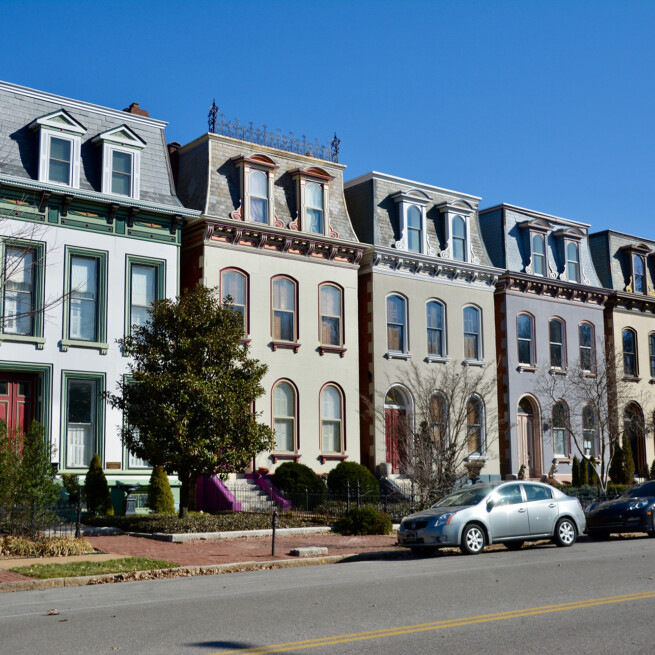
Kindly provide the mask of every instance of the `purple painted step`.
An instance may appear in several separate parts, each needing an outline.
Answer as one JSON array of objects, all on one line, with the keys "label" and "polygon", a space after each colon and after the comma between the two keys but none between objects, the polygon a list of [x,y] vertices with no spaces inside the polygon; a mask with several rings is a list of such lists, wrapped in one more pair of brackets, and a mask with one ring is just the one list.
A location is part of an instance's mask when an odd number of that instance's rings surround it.
[{"label": "purple painted step", "polygon": [[238,511],[242,510],[241,503],[236,500],[234,496],[221,480],[215,476],[201,476],[197,482],[197,491],[196,504],[198,510],[207,511],[225,510]]}]

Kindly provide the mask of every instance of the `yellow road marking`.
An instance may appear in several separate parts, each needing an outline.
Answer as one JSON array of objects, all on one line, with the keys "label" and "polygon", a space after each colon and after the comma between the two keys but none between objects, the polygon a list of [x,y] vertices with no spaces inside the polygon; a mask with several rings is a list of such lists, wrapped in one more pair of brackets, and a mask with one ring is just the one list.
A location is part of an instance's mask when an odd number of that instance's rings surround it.
[{"label": "yellow road marking", "polygon": [[333,645],[350,642],[368,640],[463,626],[564,611],[655,598],[655,591],[614,596],[543,606],[447,620],[354,633],[333,636],[272,645],[218,652],[211,655],[262,655],[283,652],[287,650],[298,650]]}]

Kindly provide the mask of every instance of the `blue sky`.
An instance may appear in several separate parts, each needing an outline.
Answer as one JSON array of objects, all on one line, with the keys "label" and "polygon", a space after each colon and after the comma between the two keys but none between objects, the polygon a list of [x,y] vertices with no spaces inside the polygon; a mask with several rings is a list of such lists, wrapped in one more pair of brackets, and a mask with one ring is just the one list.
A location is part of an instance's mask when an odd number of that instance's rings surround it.
[{"label": "blue sky", "polygon": [[328,142],[335,131],[342,140],[340,161],[347,165],[346,179],[374,170],[482,196],[481,207],[506,202],[592,224],[592,230],[612,228],[655,239],[653,181],[655,74],[655,2],[572,2],[504,1],[414,2],[367,1],[299,2],[247,1],[235,2],[48,2],[0,0],[3,29],[0,79],[120,109],[136,101],[154,117],[168,121],[167,138],[185,143],[207,131],[207,111],[213,97],[224,114]]}]

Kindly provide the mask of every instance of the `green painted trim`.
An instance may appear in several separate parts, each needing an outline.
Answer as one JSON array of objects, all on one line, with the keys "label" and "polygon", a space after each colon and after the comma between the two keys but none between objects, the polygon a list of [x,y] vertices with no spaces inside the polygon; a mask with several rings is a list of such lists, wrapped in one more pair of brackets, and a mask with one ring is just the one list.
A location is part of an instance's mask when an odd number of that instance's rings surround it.
[{"label": "green painted trim", "polygon": [[[134,265],[140,265],[152,267],[156,269],[156,301],[166,297],[166,260],[143,257],[135,255],[126,254],[125,275],[124,332],[124,336],[128,336],[131,331],[130,317],[131,299],[131,267]],[[179,248],[177,251],[179,257]]]},{"label": "green painted trim", "polygon": [[[150,475],[152,471],[152,467],[134,468],[130,468],[129,463],[129,451],[123,443],[122,452],[122,472],[127,475]],[[124,383],[131,383],[133,379],[133,374],[123,374],[123,379]],[[125,420],[123,416],[123,424]]]},{"label": "green painted trim", "polygon": [[[66,245],[65,249],[64,290],[63,294],[64,300],[63,329],[62,333],[61,346],[62,351],[66,352],[69,347],[81,347],[99,349],[101,354],[106,355],[108,350],[107,337],[107,269],[108,255],[107,251],[94,250]],[[70,274],[71,260],[72,256],[77,256],[98,259],[98,281],[97,324],[96,341],[75,340],[70,338],[69,330],[70,312]]]},{"label": "green painted trim", "polygon": [[9,372],[13,372],[32,373],[37,374],[37,400],[35,410],[36,420],[44,426],[46,436],[52,441],[52,419],[51,415],[52,407],[52,388],[53,364],[33,364],[22,362],[0,361],[0,371]]},{"label": "green painted trim", "polygon": [[84,371],[62,370],[62,377],[60,415],[60,441],[59,445],[60,461],[59,473],[77,473],[81,470],[87,470],[89,467],[68,468],[66,461],[67,411],[68,381],[73,380],[91,380],[97,383],[96,417],[95,452],[99,453],[104,470],[105,462],[104,446],[105,442],[105,406],[104,393],[106,389],[106,374]]},{"label": "green painted trim", "polygon": [[[36,344],[38,349],[42,349],[45,342],[44,333],[45,272],[46,266],[46,242],[16,238],[8,238],[0,241],[0,269],[4,271],[5,264],[6,248],[14,246],[35,251],[34,274],[33,323],[33,335],[21,335],[5,333],[1,328],[4,323],[0,324],[0,344],[4,341],[12,341],[32,343]],[[0,311],[4,313],[4,300],[5,284],[0,291]]]}]

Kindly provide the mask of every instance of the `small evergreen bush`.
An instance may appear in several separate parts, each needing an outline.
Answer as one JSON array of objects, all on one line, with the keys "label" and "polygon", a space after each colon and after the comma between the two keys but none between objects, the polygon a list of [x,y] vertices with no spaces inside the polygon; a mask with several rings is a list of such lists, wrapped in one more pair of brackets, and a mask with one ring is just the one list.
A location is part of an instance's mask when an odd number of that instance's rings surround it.
[{"label": "small evergreen bush", "polygon": [[579,473],[579,486],[586,486],[589,484],[588,471],[588,462],[584,459],[580,460]]},{"label": "small evergreen bush", "polygon": [[593,454],[590,459],[589,470],[589,484],[593,486],[599,486],[599,479],[596,470],[597,462]]},{"label": "small evergreen bush", "polygon": [[624,464],[624,483],[628,484],[632,484],[634,480],[635,466],[632,448],[629,437],[628,439],[625,434],[623,440]]},{"label": "small evergreen bush", "polygon": [[358,481],[359,485],[360,494],[366,495],[367,500],[379,501],[380,493],[379,482],[371,472],[363,465],[353,462],[340,462],[328,475],[328,487],[333,494],[346,494],[349,483],[350,494],[355,495]]},{"label": "small evergreen bush", "polygon": [[154,513],[168,515],[175,514],[174,498],[171,489],[169,481],[163,466],[159,465],[154,467],[150,479],[148,493],[148,506]]},{"label": "small evergreen bush", "polygon": [[625,480],[624,457],[623,449],[621,448],[618,438],[613,445],[613,454],[610,466],[609,473],[611,481],[616,485],[621,485],[626,484]]},{"label": "small evergreen bush", "polygon": [[650,470],[649,477],[651,480],[655,480],[655,459],[654,459],[651,465]]},{"label": "small evergreen bush", "polygon": [[391,533],[392,529],[392,522],[388,515],[378,511],[371,507],[354,508],[350,513],[344,516],[335,523],[335,530],[340,533],[346,535],[385,535]]},{"label": "small evergreen bush", "polygon": [[85,479],[84,490],[89,510],[92,514],[100,514],[109,516],[113,516],[114,512],[111,501],[111,497],[107,481],[104,473],[99,455],[95,453],[92,458]]},{"label": "small evergreen bush", "polygon": [[572,487],[576,487],[576,488],[580,486],[580,470],[579,461],[577,455],[574,455],[571,468],[572,476]]},{"label": "small evergreen bush", "polygon": [[292,494],[303,493],[307,490],[312,496],[319,496],[321,499],[325,497],[326,492],[326,488],[324,483],[312,469],[305,465],[295,462],[285,462],[275,470],[272,481],[275,487],[281,491]]}]

